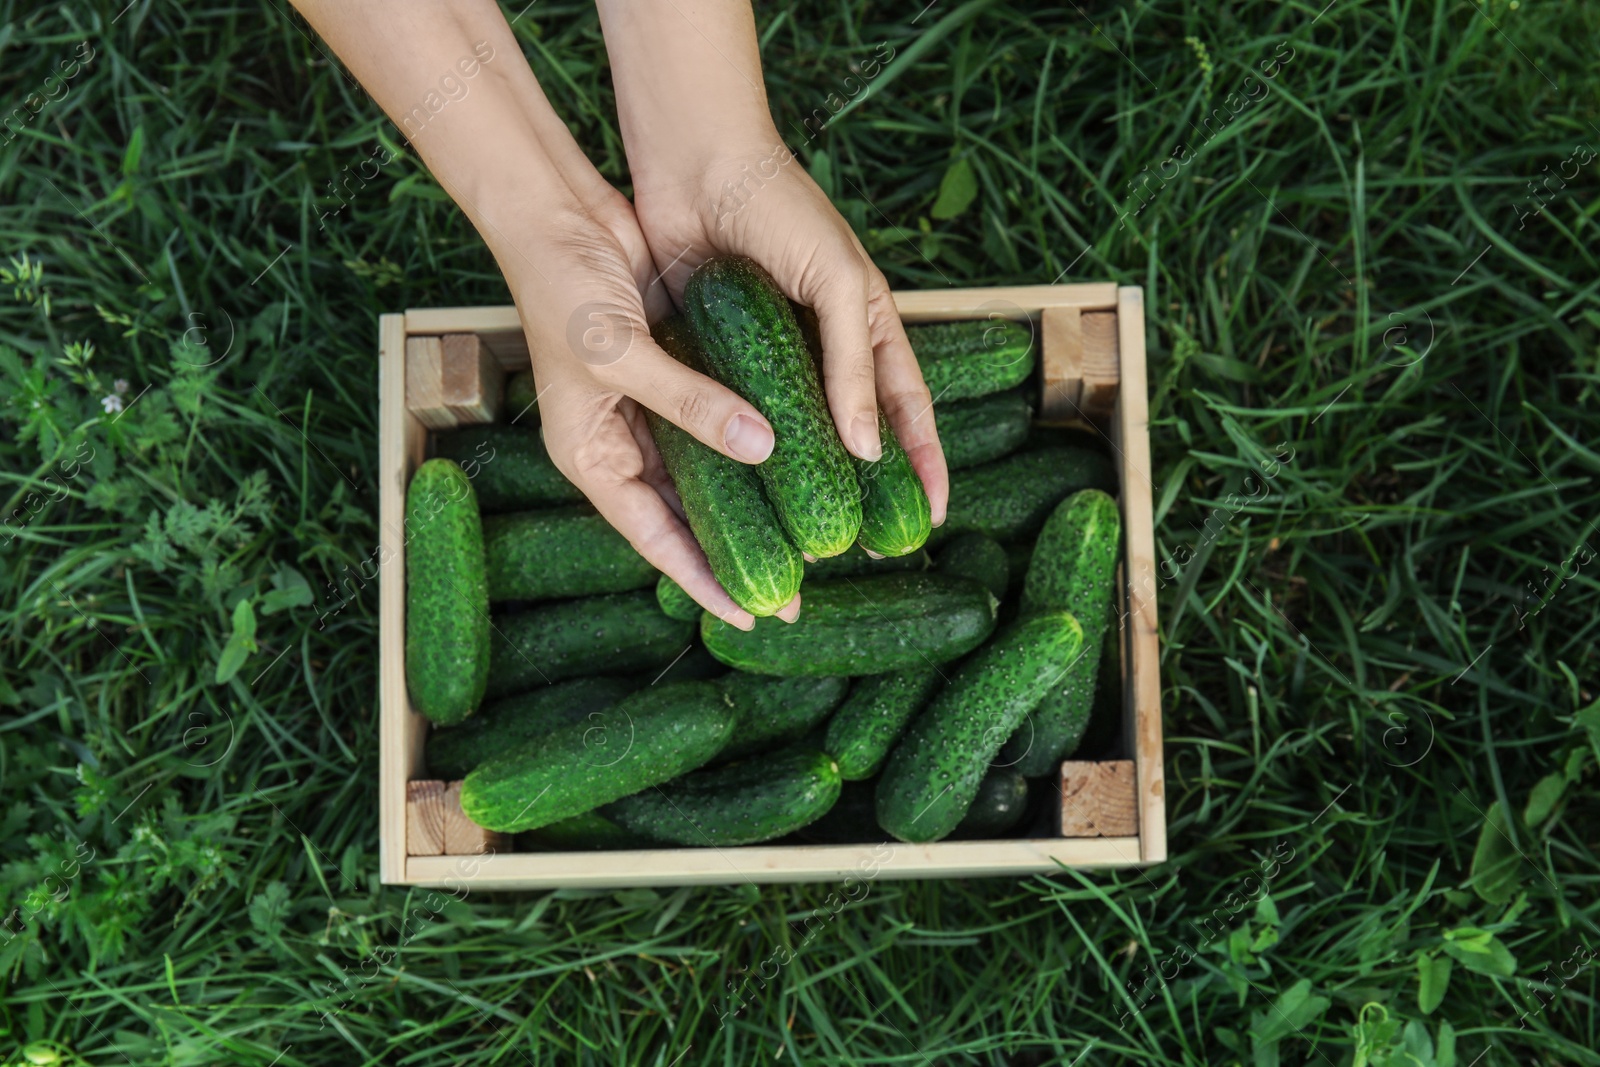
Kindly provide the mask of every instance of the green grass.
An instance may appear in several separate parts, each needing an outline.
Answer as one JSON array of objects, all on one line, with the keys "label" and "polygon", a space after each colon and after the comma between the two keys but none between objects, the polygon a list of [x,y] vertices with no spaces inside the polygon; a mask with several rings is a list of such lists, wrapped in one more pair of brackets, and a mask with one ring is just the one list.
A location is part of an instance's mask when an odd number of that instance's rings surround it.
[{"label": "green grass", "polygon": [[[0,254],[17,257],[0,292],[0,494],[12,526],[0,532],[0,907],[27,921],[0,935],[0,1062],[41,1041],[83,1064],[797,1063],[992,1064],[1597,1064],[1597,641],[1596,520],[1600,161],[1572,151],[1600,148],[1596,8],[1581,4],[1316,2],[1048,5],[761,5],[764,54],[777,121],[897,287],[1113,280],[1147,289],[1159,553],[1174,560],[1160,596],[1171,861],[1143,872],[872,885],[841,906],[838,885],[473,895],[432,915],[426,894],[377,885],[376,586],[376,317],[382,310],[507,300],[487,252],[411,154],[362,185],[346,177],[397,133],[283,5],[6,4],[0,36],[0,116],[8,115],[87,39],[94,58],[0,150]],[[546,0],[516,24],[540,80],[607,177],[627,182],[597,25],[590,6]],[[895,50],[865,98],[811,137],[802,124],[883,41]],[[1454,968],[1437,1008],[1419,1006],[1419,965],[1434,973]],[[1556,173],[1542,214],[1529,216],[1529,183]],[[117,378],[129,383],[120,417],[101,408]]]}]

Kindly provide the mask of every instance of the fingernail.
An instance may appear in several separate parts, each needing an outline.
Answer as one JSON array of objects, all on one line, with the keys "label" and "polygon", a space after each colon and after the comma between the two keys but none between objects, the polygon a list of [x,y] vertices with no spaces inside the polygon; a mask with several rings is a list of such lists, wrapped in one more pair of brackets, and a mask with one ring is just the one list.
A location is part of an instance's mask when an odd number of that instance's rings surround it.
[{"label": "fingernail", "polygon": [[731,420],[726,431],[724,442],[729,454],[740,461],[753,464],[760,463],[767,459],[773,450],[774,440],[771,429],[763,423],[745,414],[738,414]]},{"label": "fingernail", "polygon": [[881,458],[882,450],[876,413],[863,413],[855,417],[851,424],[850,434],[855,454],[863,460],[875,461]]}]

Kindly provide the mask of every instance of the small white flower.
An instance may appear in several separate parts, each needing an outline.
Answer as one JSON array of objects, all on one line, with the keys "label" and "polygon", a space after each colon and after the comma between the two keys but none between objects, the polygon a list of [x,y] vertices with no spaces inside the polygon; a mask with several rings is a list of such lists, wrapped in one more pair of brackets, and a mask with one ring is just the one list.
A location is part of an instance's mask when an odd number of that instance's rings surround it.
[{"label": "small white flower", "polygon": [[101,401],[106,413],[120,413],[123,409],[123,403],[120,396],[114,394],[103,397]]},{"label": "small white flower", "polygon": [[114,381],[114,392],[120,396],[125,395],[129,388],[128,380],[119,378]]}]

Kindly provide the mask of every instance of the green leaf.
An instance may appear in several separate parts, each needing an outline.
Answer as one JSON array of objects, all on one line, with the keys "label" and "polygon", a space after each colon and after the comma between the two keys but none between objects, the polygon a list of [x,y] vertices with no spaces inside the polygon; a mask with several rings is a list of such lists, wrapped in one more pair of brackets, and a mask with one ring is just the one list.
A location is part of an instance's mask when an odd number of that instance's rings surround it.
[{"label": "green leaf", "polygon": [[1524,823],[1531,828],[1543,823],[1555,809],[1565,793],[1567,778],[1565,774],[1558,772],[1546,776],[1536,783],[1530,793],[1523,816]]},{"label": "green leaf", "polygon": [[144,144],[144,130],[141,124],[134,131],[130,138],[122,160],[122,173],[126,176],[130,176],[136,173],[142,156]]},{"label": "green leaf", "polygon": [[248,907],[248,915],[253,928],[263,935],[274,936],[281,931],[290,907],[290,895],[284,883],[274,880],[266,883],[262,891],[253,896]]},{"label": "green leaf", "polygon": [[1284,1039],[1299,1034],[1323,1015],[1331,1004],[1330,998],[1311,995],[1311,981],[1304,978],[1279,995],[1271,1007],[1264,1011],[1251,1014],[1252,1055],[1255,1067],[1275,1067],[1279,1061],[1277,1046]]},{"label": "green leaf", "polygon": [[930,213],[934,219],[945,220],[959,216],[977,196],[978,188],[974,171],[966,158],[962,157],[951,164],[941,181],[937,199]]},{"label": "green leaf", "polygon": [[270,615],[282,609],[309,606],[313,600],[312,591],[307,581],[299,571],[285,564],[279,567],[272,579],[273,589],[262,596],[261,609],[263,615]]},{"label": "green leaf", "polygon": [[1473,927],[1467,927],[1445,932],[1442,949],[1469,970],[1492,977],[1511,977],[1516,971],[1516,961],[1514,955],[1488,931]]},{"label": "green leaf", "polygon": [[233,630],[219,658],[215,678],[217,684],[225,683],[234,677],[247,659],[257,648],[254,638],[256,626],[252,600],[244,598],[235,607],[233,613]]},{"label": "green leaf", "polygon": [[1476,894],[1487,903],[1500,904],[1509,902],[1523,879],[1524,871],[1521,856],[1511,841],[1510,830],[1502,805],[1497,800],[1489,808],[1475,849],[1471,867],[1470,885]]},{"label": "green leaf", "polygon": [[1442,1002],[1448,987],[1453,967],[1453,960],[1448,956],[1435,956],[1427,954],[1419,954],[1417,958],[1419,987],[1418,992],[1418,1008],[1424,1015],[1431,1014]]}]

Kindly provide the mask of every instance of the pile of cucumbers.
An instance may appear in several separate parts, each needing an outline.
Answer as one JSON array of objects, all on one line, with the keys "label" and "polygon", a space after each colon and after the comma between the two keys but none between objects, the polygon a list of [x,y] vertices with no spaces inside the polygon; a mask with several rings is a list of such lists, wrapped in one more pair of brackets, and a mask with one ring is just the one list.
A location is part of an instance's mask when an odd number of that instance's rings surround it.
[{"label": "pile of cucumbers", "polygon": [[[430,776],[463,780],[462,807],[479,824],[551,849],[743,845],[797,834],[814,842],[996,837],[1015,829],[1027,809],[1028,779],[1047,776],[1082,743],[1096,705],[1116,702],[1113,590],[1121,527],[1112,465],[1101,452],[1035,437],[1025,387],[1035,364],[1030,330],[1005,320],[907,327],[937,403],[934,410],[952,476],[948,520],[935,531],[921,482],[881,414],[882,459],[866,464],[845,452],[822,397],[816,352],[790,303],[760,266],[739,256],[707,261],[687,282],[684,312],[652,330],[666,352],[729,386],[759,409],[775,430],[772,456],[754,467],[731,461],[653,414],[648,422],[687,519],[723,589],[758,620],[749,632],[719,621],[648,564],[555,468],[540,440],[530,381],[511,381],[505,422],[442,433],[407,489],[406,675],[412,707],[432,721],[425,756]],[[771,618],[804,587],[803,608],[794,624]]]}]

